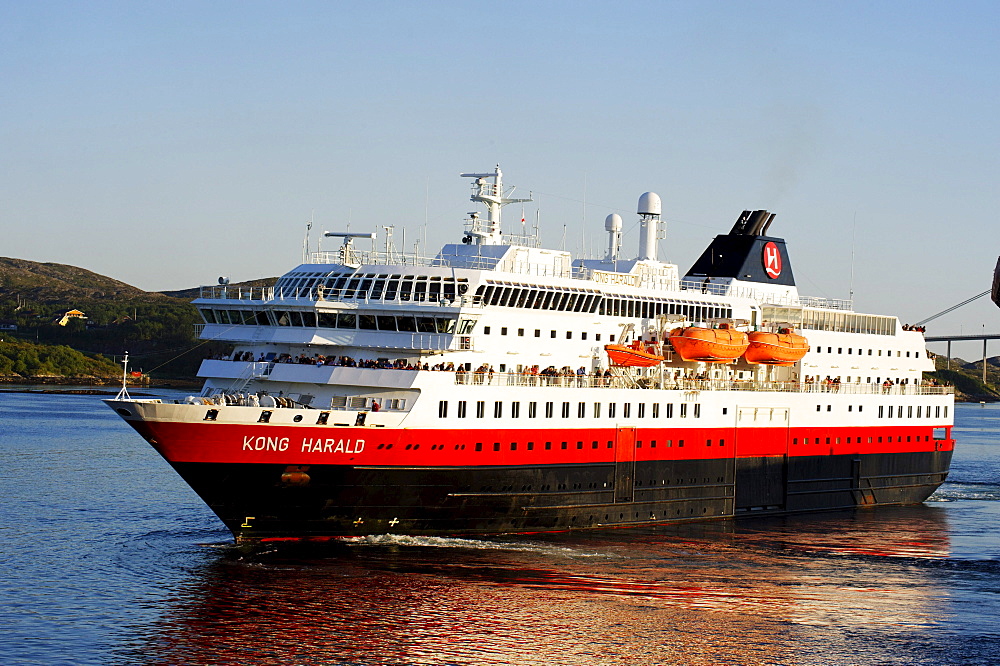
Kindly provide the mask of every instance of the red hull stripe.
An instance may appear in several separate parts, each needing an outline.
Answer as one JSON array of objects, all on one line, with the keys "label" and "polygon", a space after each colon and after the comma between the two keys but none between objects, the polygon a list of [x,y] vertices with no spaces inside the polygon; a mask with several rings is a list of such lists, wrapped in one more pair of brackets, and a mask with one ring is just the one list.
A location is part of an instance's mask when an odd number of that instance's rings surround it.
[{"label": "red hull stripe", "polygon": [[674,429],[638,428],[503,430],[399,429],[356,427],[299,427],[211,423],[142,422],[129,421],[169,462],[376,465],[427,467],[450,466],[511,466],[609,463],[633,459],[637,461],[660,460],[692,460],[784,455],[807,456],[896,453],[951,450],[954,444],[947,426],[947,440],[934,440],[930,426],[868,427],[736,428],[696,428]]}]

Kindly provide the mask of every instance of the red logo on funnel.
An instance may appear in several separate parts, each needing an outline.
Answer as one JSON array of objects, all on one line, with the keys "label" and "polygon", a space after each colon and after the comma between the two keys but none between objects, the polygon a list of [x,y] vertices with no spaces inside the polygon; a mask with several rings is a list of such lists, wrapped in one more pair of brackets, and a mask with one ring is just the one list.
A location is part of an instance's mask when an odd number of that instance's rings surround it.
[{"label": "red logo on funnel", "polygon": [[779,277],[781,273],[782,267],[781,255],[777,246],[774,242],[768,242],[763,249],[762,256],[763,266],[768,276],[772,279]]}]

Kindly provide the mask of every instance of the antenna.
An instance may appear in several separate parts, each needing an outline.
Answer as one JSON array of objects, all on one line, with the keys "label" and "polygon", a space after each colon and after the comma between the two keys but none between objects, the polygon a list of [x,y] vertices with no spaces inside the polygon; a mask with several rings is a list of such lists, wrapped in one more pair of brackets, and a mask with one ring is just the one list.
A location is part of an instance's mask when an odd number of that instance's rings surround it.
[{"label": "antenna", "polygon": [[127,390],[128,358],[128,353],[126,350],[123,361],[123,365],[122,388],[116,396],[115,400],[132,400]]},{"label": "antenna", "polygon": [[307,263],[309,254],[309,238],[313,223],[314,214],[314,210],[309,220],[306,225],[306,230],[303,243],[303,248],[302,263]]},{"label": "antenna", "polygon": [[849,291],[849,297],[853,305],[853,299],[854,291],[853,287],[854,281],[855,261],[856,233],[856,210],[854,214],[852,233],[851,260],[850,282]]}]

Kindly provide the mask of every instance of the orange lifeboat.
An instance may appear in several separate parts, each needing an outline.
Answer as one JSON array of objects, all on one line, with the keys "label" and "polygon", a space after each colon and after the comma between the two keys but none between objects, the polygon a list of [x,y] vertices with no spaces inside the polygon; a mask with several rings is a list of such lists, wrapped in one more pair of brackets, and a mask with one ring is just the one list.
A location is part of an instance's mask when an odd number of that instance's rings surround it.
[{"label": "orange lifeboat", "polygon": [[808,340],[804,337],[795,333],[789,328],[780,328],[777,333],[767,332],[753,332],[749,334],[749,345],[744,356],[748,363],[784,366],[790,366],[803,357],[809,350]]},{"label": "orange lifeboat", "polygon": [[658,355],[647,349],[644,349],[640,341],[635,341],[629,345],[615,345],[613,344],[605,345],[605,349],[612,364],[617,366],[638,367],[649,367],[657,365],[664,360],[664,357]]},{"label": "orange lifeboat", "polygon": [[747,349],[749,342],[747,333],[730,328],[724,324],[718,328],[710,328],[691,326],[672,330],[669,337],[671,344],[681,358],[685,361],[698,361],[715,363],[728,362],[740,357]]}]

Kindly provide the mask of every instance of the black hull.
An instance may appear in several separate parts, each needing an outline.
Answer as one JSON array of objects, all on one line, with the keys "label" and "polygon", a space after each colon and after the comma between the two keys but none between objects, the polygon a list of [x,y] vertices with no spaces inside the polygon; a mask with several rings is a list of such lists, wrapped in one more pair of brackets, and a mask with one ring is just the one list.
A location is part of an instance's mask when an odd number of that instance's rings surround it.
[{"label": "black hull", "polygon": [[218,515],[241,544],[288,540],[316,540],[390,533],[413,535],[469,535],[639,526],[684,521],[822,511],[872,505],[921,503],[946,479],[952,451],[812,457],[776,457],[520,467],[455,467],[421,468],[330,466],[297,467],[267,464],[173,463],[175,469]]}]

